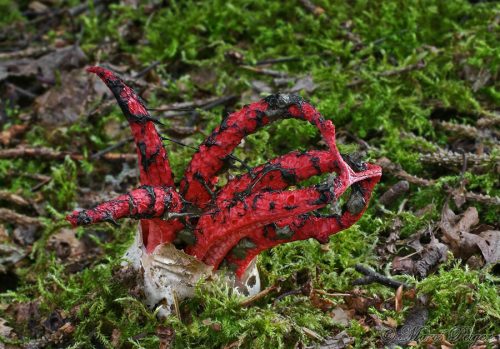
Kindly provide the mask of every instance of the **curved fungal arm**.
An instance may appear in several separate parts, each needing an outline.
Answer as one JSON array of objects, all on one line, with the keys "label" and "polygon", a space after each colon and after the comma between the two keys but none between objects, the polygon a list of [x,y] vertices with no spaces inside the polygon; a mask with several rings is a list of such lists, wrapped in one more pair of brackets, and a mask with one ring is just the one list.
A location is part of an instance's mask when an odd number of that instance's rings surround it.
[{"label": "curved fungal arm", "polygon": [[325,183],[298,190],[261,192],[254,193],[232,206],[221,208],[214,215],[208,212],[201,217],[195,230],[197,243],[186,251],[202,261],[212,248],[222,252],[233,247],[227,244],[234,235],[250,227],[257,229],[271,223],[288,217],[300,215],[324,207],[341,194],[342,187],[329,183]]},{"label": "curved fungal arm", "polygon": [[[212,198],[212,192],[217,180],[216,174],[222,169],[227,158],[244,137],[255,132],[260,128],[279,118],[295,118],[308,121],[317,127],[332,153],[338,153],[335,143],[335,130],[331,121],[326,121],[315,108],[298,96],[285,94],[279,94],[270,96],[258,102],[249,105],[227,117],[200,146],[198,152],[194,154],[180,186],[182,196],[188,201],[193,203],[200,207],[205,207]],[[343,164],[339,163],[336,170],[342,175],[344,169]]]},{"label": "curved fungal arm", "polygon": [[[235,231],[217,244],[213,244],[211,249],[206,252],[203,258],[204,263],[217,267],[225,259],[231,257],[230,251],[243,239],[249,239],[256,246],[248,251],[254,256],[264,250],[282,243],[313,238],[322,242],[327,242],[329,236],[351,226],[361,217],[368,204],[373,188],[380,178],[382,172],[378,166],[367,164],[367,169],[355,175],[353,188],[344,213],[340,216],[333,216],[326,217],[313,214],[290,216],[275,223],[258,229],[248,229]],[[245,270],[244,261],[237,261],[238,269]],[[250,257],[247,262],[251,261]]]},{"label": "curved fungal arm", "polygon": [[180,212],[182,208],[182,200],[176,191],[171,187],[143,186],[126,194],[121,195],[115,199],[102,203],[91,209],[83,210],[77,210],[67,216],[67,220],[74,226],[88,225],[105,221],[114,222],[119,219],[124,218],[144,219],[149,218],[161,217]]},{"label": "curved fungal arm", "polygon": [[142,100],[134,91],[112,72],[101,67],[88,67],[86,71],[97,74],[110,90],[111,90],[129,123],[135,142],[139,159],[140,181],[142,185],[161,185],[172,186],[174,185],[172,172],[169,163],[167,154],[153,121]]},{"label": "curved fungal arm", "polygon": [[[124,115],[128,120],[134,139],[138,156],[139,163],[140,181],[141,185],[164,186],[174,186],[174,181],[167,154],[159,135],[154,124],[154,120],[150,115],[142,99],[128,86],[118,77],[112,72],[101,67],[88,67],[86,71],[97,74],[114,95]],[[152,250],[159,241],[166,242],[170,242],[174,239],[176,231],[182,228],[182,224],[176,220],[174,224],[166,224],[159,219],[151,220],[142,219],[141,222],[141,227],[144,244],[148,250]]]},{"label": "curved fungal arm", "polygon": [[332,172],[336,169],[335,160],[336,159],[332,152],[324,150],[313,150],[304,152],[295,151],[274,159],[263,165],[254,168],[244,175],[238,176],[231,180],[216,193],[216,205],[219,207],[231,205],[254,192],[265,190],[282,190],[314,176]]},{"label": "curved fungal arm", "polygon": [[311,214],[301,215],[279,221],[260,229],[249,229],[239,232],[226,245],[235,246],[230,251],[212,250],[208,253],[203,261],[208,264],[218,267],[223,261],[231,269],[235,271],[237,276],[241,277],[252,260],[263,251],[284,243],[312,238],[326,244],[330,236],[348,228],[358,221],[366,210],[374,187],[381,177],[381,171],[379,167],[374,165],[369,165],[369,170],[373,171],[372,176],[365,179],[355,185],[344,211],[341,216],[332,215],[326,216]]}]

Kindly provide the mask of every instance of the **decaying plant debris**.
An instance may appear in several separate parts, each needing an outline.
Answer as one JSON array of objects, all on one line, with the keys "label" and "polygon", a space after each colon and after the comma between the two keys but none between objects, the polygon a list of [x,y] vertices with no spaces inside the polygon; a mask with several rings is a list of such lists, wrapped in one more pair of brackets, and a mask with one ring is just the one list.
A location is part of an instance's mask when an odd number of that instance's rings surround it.
[{"label": "decaying plant debris", "polygon": [[[136,348],[337,348],[403,345],[421,348],[483,348],[498,346],[499,314],[498,280],[499,146],[498,48],[499,6],[495,1],[438,1],[434,0],[371,2],[320,1],[184,2],[95,1],[83,4],[45,0],[26,2],[0,1],[0,293],[0,348],[85,347]],[[222,282],[197,283],[192,298],[174,303],[173,315],[160,320],[143,302],[145,287],[142,273],[122,266],[122,259],[137,232],[136,222],[127,219],[71,229],[65,221],[65,213],[111,200],[137,188],[142,178],[137,168],[138,156],[128,126],[105,85],[83,69],[88,64],[102,65],[115,72],[145,100],[168,154],[174,185],[183,194],[199,191],[207,212],[214,193],[226,193],[215,205],[230,202],[240,180],[254,181],[248,173],[291,153],[327,153],[328,145],[313,124],[289,118],[255,131],[234,148],[216,185],[188,187],[196,178],[181,181],[191,160],[208,136],[232,113],[277,92],[302,95],[336,126],[336,146],[350,167],[358,158],[382,167],[383,174],[362,217],[348,230],[319,243],[313,239],[281,244],[260,254],[256,261],[263,289],[252,298],[243,298]],[[288,188],[293,192],[328,183],[327,171]],[[320,214],[342,213],[346,203],[343,197],[338,204],[322,208]],[[244,255],[253,245],[244,239],[230,254]],[[208,242],[195,253],[212,255],[214,245]],[[225,250],[206,262],[231,259]],[[268,194],[259,179],[254,190]],[[177,241],[178,247],[189,249],[186,241]]]}]

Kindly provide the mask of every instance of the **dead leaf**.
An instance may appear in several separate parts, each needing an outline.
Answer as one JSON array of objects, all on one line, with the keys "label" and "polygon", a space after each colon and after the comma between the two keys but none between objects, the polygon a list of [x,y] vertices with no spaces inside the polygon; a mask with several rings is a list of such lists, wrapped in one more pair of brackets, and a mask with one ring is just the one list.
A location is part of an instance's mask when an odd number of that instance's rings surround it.
[{"label": "dead leaf", "polygon": [[47,6],[44,4],[38,1],[33,1],[29,3],[28,8],[35,13],[40,14],[41,14],[48,11],[49,10]]},{"label": "dead leaf", "polygon": [[317,85],[315,84],[311,75],[307,75],[297,79],[293,87],[288,90],[289,91],[287,92],[296,93],[303,91],[310,93],[316,90],[317,89]]},{"label": "dead leaf", "polygon": [[369,308],[373,306],[378,309],[382,303],[382,300],[377,297],[376,296],[372,298],[363,296],[360,291],[356,294],[351,295],[353,296],[348,296],[344,298],[346,305],[354,310],[359,314],[366,314]]},{"label": "dead leaf", "polygon": [[36,79],[53,83],[56,77],[56,71],[62,71],[80,67],[88,60],[79,46],[68,46],[49,53],[37,59],[31,59],[27,58],[10,60],[0,62],[0,81],[13,77],[28,79]]},{"label": "dead leaf", "polygon": [[0,244],[3,243],[10,241],[10,239],[4,225],[2,224],[0,224]]},{"label": "dead leaf", "polygon": [[0,337],[4,337],[8,338],[12,335],[13,331],[13,330],[11,327],[7,326],[7,322],[5,319],[1,318],[0,319]]},{"label": "dead leaf", "polygon": [[18,326],[23,326],[29,329],[30,337],[39,337],[44,333],[44,329],[40,325],[40,315],[39,308],[40,306],[39,301],[32,301],[34,302],[22,303],[12,303],[7,307],[6,312],[14,321]]},{"label": "dead leaf", "polygon": [[478,235],[484,240],[479,242],[478,241],[478,246],[481,251],[484,258],[487,263],[494,264],[500,262],[500,231],[496,230],[489,230],[481,233]]},{"label": "dead leaf", "polygon": [[114,328],[111,335],[111,343],[113,347],[118,348],[119,346],[120,340],[122,335],[120,330],[118,328]]},{"label": "dead leaf", "polygon": [[421,248],[418,254],[414,254],[408,257],[403,257],[397,256],[393,259],[392,266],[392,271],[395,273],[399,273],[417,276],[424,278],[441,263],[447,260],[447,255],[448,247],[432,236],[429,244],[423,246],[419,244]]},{"label": "dead leaf", "polygon": [[48,244],[48,248],[55,251],[57,256],[62,259],[67,259],[71,257],[72,259],[79,258],[85,251],[85,247],[82,241],[78,239],[72,229],[61,229],[57,234],[53,235],[49,238]]},{"label": "dead leaf", "polygon": [[489,230],[485,231],[478,235],[470,233],[471,228],[479,223],[479,217],[476,207],[470,207],[460,216],[456,215],[449,207],[447,202],[443,208],[441,217],[440,228],[443,234],[443,239],[449,246],[455,256],[463,259],[467,259],[476,253],[480,251],[487,263],[497,263],[500,259],[499,245],[500,235],[500,231]]},{"label": "dead leaf", "polygon": [[175,338],[175,330],[170,326],[163,326],[159,325],[156,330],[156,333],[160,340],[159,349],[167,349],[171,348],[171,346]]},{"label": "dead leaf", "polygon": [[11,267],[24,258],[28,254],[25,250],[13,244],[5,243],[0,245],[0,273],[4,273]]},{"label": "dead leaf", "polygon": [[331,311],[334,322],[338,323],[338,324],[346,326],[349,325],[350,321],[353,317],[354,314],[352,312],[348,312],[343,309],[339,307],[336,308]]},{"label": "dead leaf", "polygon": [[316,308],[322,310],[323,312],[327,312],[328,310],[332,309],[335,304],[335,303],[329,300],[322,297],[316,292],[311,292],[310,297],[311,304]]},{"label": "dead leaf", "polygon": [[89,77],[83,70],[67,72],[62,74],[60,86],[53,87],[40,96],[35,99],[35,104],[34,109],[41,124],[46,126],[59,125],[65,125],[73,123],[88,109],[88,100],[83,96],[93,96],[93,99],[102,96],[105,92],[97,86],[97,80]]},{"label": "dead leaf", "polygon": [[254,90],[259,93],[264,93],[268,94],[273,92],[273,88],[270,85],[263,81],[259,80],[253,80],[252,82],[251,80],[251,85]]},{"label": "dead leaf", "polygon": [[320,345],[319,349],[342,349],[346,348],[351,347],[354,342],[354,338],[350,337],[346,331],[343,331],[332,337],[328,338]]}]

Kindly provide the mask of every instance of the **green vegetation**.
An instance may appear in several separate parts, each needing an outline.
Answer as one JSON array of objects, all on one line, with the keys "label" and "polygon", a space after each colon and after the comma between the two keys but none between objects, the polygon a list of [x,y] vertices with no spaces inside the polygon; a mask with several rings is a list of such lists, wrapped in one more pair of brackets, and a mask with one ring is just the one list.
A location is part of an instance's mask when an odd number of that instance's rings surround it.
[{"label": "green vegetation", "polygon": [[[331,238],[327,245],[306,241],[283,245],[260,255],[258,264],[265,287],[282,282],[290,291],[301,287],[296,275],[306,270],[314,288],[329,293],[353,291],[352,281],[360,276],[354,269],[356,263],[368,264],[382,272],[390,270],[390,262],[379,254],[396,220],[401,220],[400,239],[410,237],[427,226],[436,227],[441,208],[448,196],[447,188],[458,188],[462,182],[460,167],[442,166],[422,162],[419,156],[448,146],[457,152],[457,136],[432,122],[439,120],[461,125],[476,125],[479,118],[488,118],[499,105],[500,43],[498,38],[500,6],[495,2],[421,0],[417,1],[313,1],[325,11],[316,16],[296,1],[240,0],[239,1],[171,1],[163,8],[141,0],[137,9],[112,3],[104,10],[90,3],[90,10],[76,18],[80,45],[90,61],[108,62],[137,72],[158,60],[159,64],[148,76],[147,100],[151,107],[212,96],[238,95],[245,104],[265,94],[251,89],[256,79],[272,87],[274,77],[257,74],[229,57],[237,53],[248,67],[264,59],[293,58],[266,68],[286,73],[290,77],[313,76],[315,92],[299,91],[335,124],[342,152],[362,151],[369,162],[385,156],[414,176],[437,180],[430,186],[411,185],[406,204],[398,211],[402,198],[383,211],[377,203],[379,196],[399,179],[387,172],[375,191],[370,208],[355,226]],[[105,184],[105,176],[125,173],[126,167],[98,161],[73,161],[68,157],[63,161],[42,161],[35,159],[0,160],[0,187],[45,204],[40,214],[45,228],[26,259],[14,270],[20,282],[17,288],[0,294],[0,317],[5,319],[23,338],[3,340],[15,344],[27,342],[33,334],[27,324],[16,324],[9,304],[37,302],[40,323],[54,312],[63,312],[75,329],[63,342],[70,348],[157,348],[160,343],[159,330],[171,326],[175,332],[174,348],[243,348],[293,348],[299,343],[321,342],[311,332],[326,339],[346,328],[358,348],[380,345],[380,332],[365,320],[372,315],[401,325],[416,300],[406,296],[402,312],[373,306],[349,321],[349,325],[341,324],[308,297],[301,294],[288,296],[275,303],[271,294],[247,308],[225,286],[209,282],[200,284],[195,297],[182,303],[182,321],[174,316],[161,321],[139,301],[129,278],[120,277],[120,259],[135,234],[136,222],[124,222],[119,228],[108,224],[78,230],[77,237],[91,241],[98,250],[77,272],[69,270],[67,261],[46,247],[48,239],[58,232],[65,212],[98,199],[80,188],[103,194],[135,185],[134,178],[114,187]],[[463,261],[452,259],[422,281],[406,276],[395,277],[416,286],[417,296],[426,295],[430,300],[425,334],[446,333],[460,325],[489,339],[500,331],[499,271],[489,267],[473,271]],[[128,137],[128,130],[119,129],[121,117],[116,106],[91,120],[84,116],[71,126],[51,129],[34,125],[24,138],[32,146],[47,146],[88,155]],[[257,132],[236,149],[235,155],[253,166],[292,150],[318,148],[319,136],[311,125],[288,119]],[[469,166],[463,174],[467,190],[499,198],[498,167],[499,147],[481,139],[493,160],[480,172]],[[222,106],[198,112],[197,126],[202,130],[189,136],[185,142],[196,147],[222,119],[226,111]],[[194,150],[165,141],[176,178],[180,178]],[[468,201],[479,210],[480,222],[498,228],[498,206]],[[0,0],[0,24],[6,25],[23,18],[14,2]],[[381,285],[359,286],[366,291],[365,297],[392,298],[395,291]],[[37,183],[29,174],[47,174],[52,180],[40,191],[29,190]],[[62,38],[72,43],[74,36],[53,31],[44,37],[48,45]],[[345,304],[342,297],[328,297],[333,308]],[[21,122],[16,111],[4,128]],[[365,140],[371,147],[365,150],[355,139]],[[466,348],[473,343],[461,341],[456,348]],[[165,119],[165,133],[175,122]],[[477,150],[469,139],[466,152]],[[416,213],[431,204],[433,208],[423,214]],[[293,87],[292,81],[274,90]],[[10,236],[15,226],[5,224]],[[132,146],[126,145],[123,151],[133,152]]]}]

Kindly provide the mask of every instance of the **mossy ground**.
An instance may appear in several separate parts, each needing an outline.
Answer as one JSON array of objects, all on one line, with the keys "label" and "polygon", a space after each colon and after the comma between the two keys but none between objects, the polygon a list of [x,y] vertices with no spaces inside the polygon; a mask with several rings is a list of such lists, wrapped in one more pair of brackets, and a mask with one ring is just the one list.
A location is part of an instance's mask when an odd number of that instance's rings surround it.
[{"label": "mossy ground", "polygon": [[[398,211],[402,198],[382,214],[376,200],[398,179],[387,173],[377,187],[369,209],[357,225],[331,238],[327,248],[311,240],[280,246],[259,256],[259,267],[266,286],[292,278],[307,269],[314,288],[334,292],[352,292],[351,282],[359,276],[354,270],[355,263],[368,264],[383,272],[391,267],[378,253],[396,219],[402,220],[401,237],[411,236],[427,225],[435,226],[448,194],[444,188],[460,186],[461,170],[426,164],[418,160],[421,153],[452,146],[449,133],[436,127],[432,120],[441,119],[459,124],[474,125],[480,115],[490,115],[500,104],[498,81],[500,65],[500,6],[495,2],[421,0],[417,1],[314,1],[325,13],[314,15],[297,1],[234,1],[172,1],[162,6],[139,1],[137,8],[111,3],[103,10],[90,5],[90,11],[47,32],[41,40],[48,45],[77,40],[91,61],[108,62],[136,72],[156,61],[161,63],[148,75],[148,103],[152,107],[211,96],[238,95],[245,104],[259,96],[251,86],[258,80],[272,86],[274,77],[254,73],[230,57],[241,57],[247,67],[267,58],[294,57],[268,67],[292,77],[310,75],[316,85],[314,92],[300,92],[344,133],[339,145],[344,153],[360,150],[352,135],[369,143],[364,159],[372,161],[384,156],[414,175],[437,180],[430,187],[411,186],[405,207]],[[240,307],[240,299],[223,287],[208,283],[200,285],[196,297],[182,304],[184,318],[172,317],[161,321],[130,294],[130,285],[116,280],[120,258],[134,236],[136,222],[125,222],[118,228],[106,224],[77,231],[79,237],[89,237],[101,251],[78,272],[70,272],[53,251],[46,249],[48,239],[63,225],[64,214],[78,205],[83,188],[102,191],[105,175],[117,176],[122,168],[94,161],[40,161],[36,159],[0,160],[0,187],[43,204],[43,234],[33,245],[28,256],[16,268],[18,287],[1,294],[0,317],[7,319],[22,338],[7,340],[13,344],[27,342],[33,334],[28,325],[16,323],[6,305],[37,301],[41,320],[58,311],[75,326],[75,331],[54,347],[90,347],[157,348],[160,344],[159,329],[172,326],[175,332],[174,348],[291,348],[322,341],[311,337],[310,329],[325,339],[346,328],[356,347],[380,346],[381,331],[354,318],[348,326],[337,324],[329,312],[322,311],[305,296],[293,295],[274,303],[272,295],[249,307]],[[430,314],[425,329],[428,334],[445,334],[459,326],[487,338],[499,333],[498,274],[491,268],[472,270],[454,258],[422,281],[406,276],[397,277],[417,286],[417,292],[431,297]],[[48,129],[34,124],[24,138],[25,143],[90,154],[129,136],[125,129],[111,136],[108,125],[123,122],[117,108],[89,122],[84,116],[71,126]],[[234,153],[253,166],[294,149],[316,148],[319,138],[313,127],[288,119],[251,136]],[[500,197],[500,189],[494,163],[487,170],[477,174],[470,168],[464,173],[468,190]],[[219,123],[226,109],[219,107],[199,112],[198,124],[202,131],[189,136],[187,141],[195,146]],[[0,1],[1,22],[6,28],[24,19],[26,31],[34,30],[21,13],[27,5]],[[177,180],[195,150],[166,142]],[[401,324],[415,300],[407,299],[402,310],[368,308],[368,314]],[[481,222],[498,228],[498,207],[471,202],[479,210]],[[39,192],[33,193],[31,174],[51,175],[52,181]],[[383,286],[363,286],[367,295],[390,299],[394,292]],[[23,122],[18,116],[30,110],[11,105],[5,127]],[[422,217],[414,214],[431,203],[434,208]],[[334,297],[331,304],[343,305],[342,297]],[[477,81],[487,73],[490,77],[483,84]],[[457,347],[467,347],[471,342],[457,342]],[[491,152],[498,157],[498,143]],[[410,67],[406,72],[386,74]],[[75,25],[79,30],[61,30]],[[401,137],[409,132],[419,137]],[[13,226],[6,224],[7,232],[12,233]]]}]

